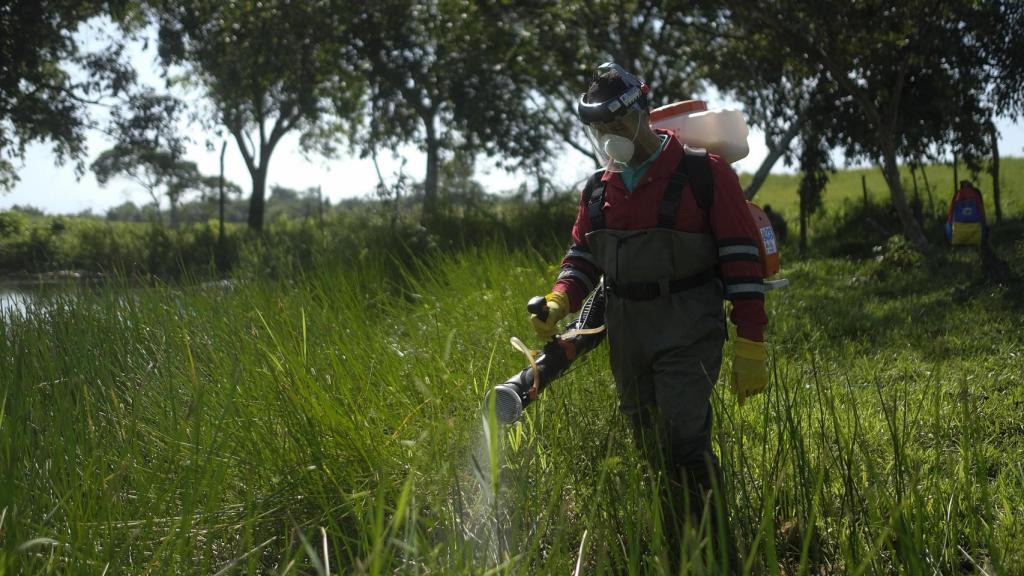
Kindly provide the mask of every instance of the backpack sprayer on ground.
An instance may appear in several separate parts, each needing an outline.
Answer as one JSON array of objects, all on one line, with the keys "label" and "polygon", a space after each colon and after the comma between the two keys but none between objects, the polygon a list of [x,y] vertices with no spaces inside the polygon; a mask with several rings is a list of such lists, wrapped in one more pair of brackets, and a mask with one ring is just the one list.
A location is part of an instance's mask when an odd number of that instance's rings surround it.
[{"label": "backpack sprayer on ground", "polygon": [[[524,410],[556,379],[563,375],[576,360],[599,345],[605,336],[604,323],[605,296],[602,282],[584,303],[577,318],[567,326],[567,331],[547,342],[538,357],[516,338],[512,338],[512,344],[527,355],[531,364],[487,393],[485,406],[489,406],[493,396],[496,419],[499,424],[513,424],[520,419]],[[673,130],[679,139],[689,146],[705,148],[731,163],[746,156],[748,152],[746,140],[748,129],[739,111],[708,111],[704,102],[692,100],[674,103],[651,111],[651,126]],[[788,285],[788,279],[767,280],[779,271],[779,257],[775,234],[768,218],[758,206],[748,202],[751,215],[759,231],[760,253],[766,288],[775,289]],[[548,312],[544,297],[538,296],[528,302],[527,310],[544,320]]]}]

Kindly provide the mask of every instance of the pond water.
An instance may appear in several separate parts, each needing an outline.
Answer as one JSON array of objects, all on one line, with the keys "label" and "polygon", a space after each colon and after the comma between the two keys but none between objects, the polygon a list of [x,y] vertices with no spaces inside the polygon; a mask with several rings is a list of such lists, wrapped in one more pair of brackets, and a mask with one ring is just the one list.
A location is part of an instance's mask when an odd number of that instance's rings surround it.
[{"label": "pond water", "polygon": [[[46,309],[48,303],[55,298],[77,297],[86,294],[101,291],[105,285],[101,279],[91,278],[65,278],[51,279],[47,278],[39,280],[0,279],[0,323],[10,318],[36,313]],[[232,280],[223,279],[201,283],[200,289],[222,292],[234,288],[237,283]],[[145,289],[137,286],[136,289]],[[131,296],[121,296],[126,298]]]},{"label": "pond water", "polygon": [[55,295],[62,295],[72,293],[81,285],[81,280],[61,279],[59,280],[25,281],[17,280],[0,280],[0,320],[33,313],[34,309],[39,309],[35,305],[44,303],[46,299]]},{"label": "pond water", "polygon": [[31,290],[14,284],[0,284],[0,318],[5,318],[12,315],[17,315],[24,314],[32,299]]}]

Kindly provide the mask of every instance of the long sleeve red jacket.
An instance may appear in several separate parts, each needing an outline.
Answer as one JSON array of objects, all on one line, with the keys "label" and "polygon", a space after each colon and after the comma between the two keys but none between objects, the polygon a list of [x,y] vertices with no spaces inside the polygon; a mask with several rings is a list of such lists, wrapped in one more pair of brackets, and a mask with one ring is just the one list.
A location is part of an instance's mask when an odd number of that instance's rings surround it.
[{"label": "long sleeve red jacket", "polygon": [[[736,326],[738,335],[749,340],[764,341],[764,327],[768,321],[764,306],[763,274],[759,257],[752,257],[750,247],[758,247],[759,233],[751,216],[737,177],[726,162],[712,154],[710,159],[714,188],[714,200],[708,212],[700,208],[688,182],[683,190],[676,225],[677,230],[694,233],[711,233],[719,249],[719,275],[723,282],[726,296],[733,304],[731,319]],[[629,192],[618,173],[605,172],[602,179],[605,185],[604,213],[606,228],[616,230],[633,230],[657,227],[659,206],[672,173],[684,154],[683,147],[670,131],[656,130],[670,136],[661,153],[643,175],[633,191]],[[587,210],[587,199],[581,193],[580,206],[572,232],[572,243],[561,264],[561,272],[552,290],[567,293],[572,311],[578,310],[586,296],[596,285],[602,273],[587,245],[586,236],[591,226]]]}]

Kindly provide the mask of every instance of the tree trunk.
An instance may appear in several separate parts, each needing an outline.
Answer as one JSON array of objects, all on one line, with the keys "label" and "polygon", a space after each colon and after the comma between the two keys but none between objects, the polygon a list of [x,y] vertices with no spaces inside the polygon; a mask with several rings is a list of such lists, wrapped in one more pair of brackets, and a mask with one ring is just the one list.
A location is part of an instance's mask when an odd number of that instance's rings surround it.
[{"label": "tree trunk", "polygon": [[261,232],[263,226],[265,202],[265,192],[267,172],[265,163],[262,163],[255,171],[252,175],[253,181],[253,187],[252,194],[249,205],[248,224],[249,228],[257,232]]},{"label": "tree trunk", "polygon": [[931,187],[929,181],[927,177],[927,173],[924,165],[919,165],[922,175],[923,181],[928,195],[929,201],[929,213],[934,214],[935,212],[933,196]]},{"label": "tree trunk", "polygon": [[992,160],[990,169],[992,177],[992,183],[993,201],[995,213],[995,222],[1000,224],[1002,217],[999,177],[1000,161],[998,145],[998,132],[993,121],[990,119],[988,123],[988,128],[991,141],[992,155]]},{"label": "tree trunk", "polygon": [[806,254],[807,244],[806,234],[808,214],[807,213],[807,202],[803,194],[801,194],[799,200],[799,253],[802,257]]},{"label": "tree trunk", "polygon": [[317,199],[318,221],[319,229],[323,232],[324,224],[324,201],[322,193],[322,189],[321,185],[317,185]]},{"label": "tree trunk", "polygon": [[804,122],[802,119],[793,122],[789,128],[774,146],[769,146],[769,152],[756,171],[751,182],[744,191],[747,200],[752,200],[769,175],[771,169],[774,165],[785,153],[789,148],[791,142],[798,133]]},{"label": "tree trunk", "polygon": [[426,130],[426,173],[424,183],[424,191],[422,223],[428,222],[436,215],[438,207],[438,198],[439,146],[433,116],[428,119],[424,119]]},{"label": "tree trunk", "polygon": [[958,159],[956,154],[954,150],[953,155],[953,180],[952,193],[955,195],[958,190],[959,186],[958,165]]},{"label": "tree trunk", "polygon": [[219,222],[218,245],[221,250],[223,250],[225,239],[225,204],[224,181],[224,159],[227,146],[226,139],[222,144],[220,159],[220,174],[218,186],[219,190],[219,205],[218,216]]},{"label": "tree trunk", "polygon": [[163,222],[162,213],[160,207],[160,198],[157,193],[155,188],[155,184],[149,184],[151,185],[146,185],[147,191],[152,199],[155,213],[156,223],[162,226]]},{"label": "tree trunk", "polygon": [[929,244],[916,220],[915,220],[907,203],[900,179],[894,143],[889,137],[883,145],[883,174],[889,187],[892,201],[903,227],[904,235],[918,251],[925,253],[929,252]]},{"label": "tree trunk", "polygon": [[[263,227],[265,206],[265,194],[269,160],[276,145],[283,136],[293,128],[296,118],[293,114],[295,110],[282,111],[275,121],[268,136],[265,127],[266,118],[260,109],[255,120],[259,134],[258,149],[238,125],[229,128],[244,159],[253,184],[253,190],[249,205],[248,222],[249,228],[257,232],[261,232]],[[252,148],[246,145],[247,138]]]},{"label": "tree trunk", "polygon": [[915,209],[915,217],[921,222],[921,212],[923,209],[923,203],[920,197],[917,178],[916,175],[917,167],[916,163],[911,162],[909,166],[911,171],[914,195]]},{"label": "tree trunk", "polygon": [[922,221],[922,214],[923,204],[920,197],[916,177],[916,172],[913,164],[911,164],[911,170],[913,181],[913,193],[912,212],[916,221],[917,220],[920,225]]}]

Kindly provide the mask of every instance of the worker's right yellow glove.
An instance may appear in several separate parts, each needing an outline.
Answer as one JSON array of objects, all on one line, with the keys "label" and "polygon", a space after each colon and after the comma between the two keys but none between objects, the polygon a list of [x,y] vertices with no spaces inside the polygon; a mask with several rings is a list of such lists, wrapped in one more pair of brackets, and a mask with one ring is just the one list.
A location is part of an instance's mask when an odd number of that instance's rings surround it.
[{"label": "worker's right yellow glove", "polygon": [[732,391],[737,395],[738,403],[743,406],[747,398],[763,391],[768,383],[767,358],[764,343],[737,337],[734,346],[734,353],[730,386]]},{"label": "worker's right yellow glove", "polygon": [[531,323],[538,337],[544,340],[549,340],[557,334],[558,330],[557,323],[569,313],[570,306],[567,295],[563,292],[554,291],[546,295],[545,298],[547,309],[547,317],[543,320],[533,313],[530,318]]}]

